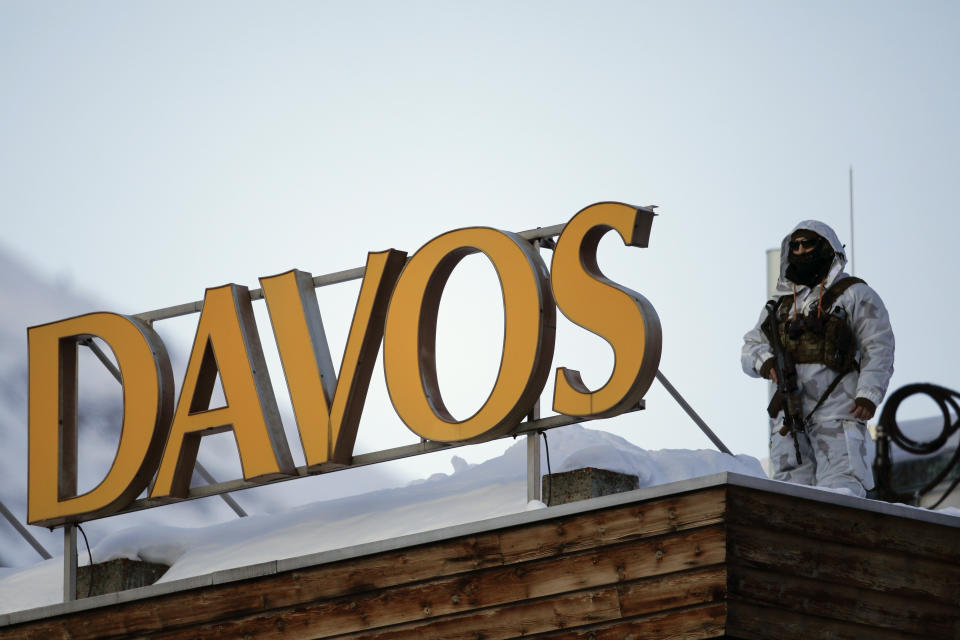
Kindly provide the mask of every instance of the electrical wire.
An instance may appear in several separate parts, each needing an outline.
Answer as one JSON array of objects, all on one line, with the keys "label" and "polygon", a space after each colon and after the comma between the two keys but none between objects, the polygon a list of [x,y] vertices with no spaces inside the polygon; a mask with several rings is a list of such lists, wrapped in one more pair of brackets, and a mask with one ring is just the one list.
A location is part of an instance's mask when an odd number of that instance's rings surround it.
[{"label": "electrical wire", "polygon": [[76,526],[82,535],[88,552],[89,566],[89,573],[88,588],[86,597],[91,597],[94,573],[92,554],[86,534],[80,525],[76,523]]},{"label": "electrical wire", "polygon": [[548,471],[548,496],[546,504],[548,507],[551,506],[552,500],[552,473],[550,459],[549,447],[546,432],[544,431],[539,431],[543,438],[545,446]]}]

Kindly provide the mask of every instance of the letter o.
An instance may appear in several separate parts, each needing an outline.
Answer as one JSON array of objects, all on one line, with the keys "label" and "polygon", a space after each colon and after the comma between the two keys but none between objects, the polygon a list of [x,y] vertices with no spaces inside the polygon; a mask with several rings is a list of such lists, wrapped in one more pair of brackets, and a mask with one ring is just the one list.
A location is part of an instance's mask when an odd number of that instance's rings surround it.
[{"label": "letter o", "polygon": [[[482,441],[507,433],[519,423],[539,397],[548,376],[555,343],[556,308],[550,288],[547,268],[537,250],[528,242],[515,234],[490,228],[473,227],[448,232],[428,242],[410,260],[399,278],[389,306],[384,335],[384,370],[390,398],[401,420],[414,432],[426,439],[443,442]],[[500,368],[493,388],[483,406],[471,417],[458,422],[445,407],[439,390],[436,366],[436,333],[439,305],[444,287],[454,268],[465,256],[478,252],[484,253],[494,266],[501,284],[504,306],[504,334]]]}]

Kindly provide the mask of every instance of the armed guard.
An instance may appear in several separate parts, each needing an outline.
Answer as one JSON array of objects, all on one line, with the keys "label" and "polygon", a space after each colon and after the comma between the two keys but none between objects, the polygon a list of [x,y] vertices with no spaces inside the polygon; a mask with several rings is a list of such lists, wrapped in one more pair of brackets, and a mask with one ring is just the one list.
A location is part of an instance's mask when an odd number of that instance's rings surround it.
[{"label": "armed guard", "polygon": [[834,231],[821,221],[809,220],[800,223],[782,241],[780,274],[777,285],[778,296],[768,302],[756,326],[744,336],[741,362],[748,376],[767,378],[778,384],[768,410],[770,417],[770,461],[774,479],[817,486],[849,490],[862,498],[874,486],[871,469],[866,462],[868,434],[866,425],[884,396],[893,371],[894,337],[886,308],[877,293],[862,280],[845,274],[846,254]]}]

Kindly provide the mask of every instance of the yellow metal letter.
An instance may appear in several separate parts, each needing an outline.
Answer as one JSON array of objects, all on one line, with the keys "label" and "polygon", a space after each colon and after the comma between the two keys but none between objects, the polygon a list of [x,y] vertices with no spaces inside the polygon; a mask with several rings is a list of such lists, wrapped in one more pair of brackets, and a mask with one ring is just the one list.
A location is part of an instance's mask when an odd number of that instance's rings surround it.
[{"label": "yellow metal letter", "polygon": [[[200,442],[202,436],[233,429],[239,452],[245,480],[262,479],[295,473],[295,469],[284,434],[256,326],[248,290],[243,286],[232,284],[207,289],[192,350],[168,440],[151,494],[152,498],[165,496],[186,497]],[[224,407],[208,409],[218,371],[227,403]]]},{"label": "yellow metal letter", "polygon": [[[448,232],[427,243],[408,262],[396,286],[387,316],[384,340],[384,367],[389,394],[399,416],[410,429],[424,438],[437,441],[480,441],[504,434],[515,427],[538,398],[548,376],[555,341],[555,305],[549,289],[546,265],[531,244],[515,234],[488,228],[473,227]],[[443,288],[456,265],[466,256],[479,251],[486,255],[496,269],[502,288],[504,304],[504,343],[497,380],[486,402],[476,414],[464,421],[456,421],[445,407],[439,391],[435,356],[437,315]]]},{"label": "yellow metal letter", "polygon": [[299,270],[260,279],[283,366],[308,467],[312,470],[329,461],[342,464],[350,462],[369,383],[383,334],[387,305],[406,258],[405,252],[390,250],[377,253],[369,253],[365,273],[340,369],[339,383],[334,371],[311,275]]},{"label": "yellow metal letter", "polygon": [[615,362],[610,378],[599,390],[591,391],[584,385],[578,371],[561,367],[557,369],[553,410],[567,415],[607,417],[617,415],[638,404],[652,383],[658,369],[661,350],[661,325],[656,311],[644,296],[606,278],[597,265],[597,248],[601,238],[610,230],[615,230],[627,246],[647,247],[654,212],[619,203],[606,202],[592,205],[579,212],[565,227],[558,240],[552,262],[552,287],[559,309],[573,322],[597,334],[608,342],[614,350]]},{"label": "yellow metal letter", "polygon": [[[170,424],[174,387],[169,359],[161,339],[150,327],[136,319],[111,313],[94,313],[28,328],[29,360],[29,456],[28,523],[51,526],[108,514],[121,509],[146,488],[157,467]],[[77,342],[94,336],[108,343],[116,358],[123,384],[123,419],[118,450],[110,470],[98,486],[85,494],[77,495]]]}]

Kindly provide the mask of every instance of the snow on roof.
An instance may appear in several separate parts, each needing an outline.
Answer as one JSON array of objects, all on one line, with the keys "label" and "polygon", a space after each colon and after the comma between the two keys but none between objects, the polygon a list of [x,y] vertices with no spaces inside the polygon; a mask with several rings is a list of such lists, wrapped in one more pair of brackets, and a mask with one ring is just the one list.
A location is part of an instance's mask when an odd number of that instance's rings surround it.
[{"label": "snow on roof", "polygon": [[[150,524],[123,529],[103,538],[91,551],[95,562],[126,558],[165,563],[172,567],[160,580],[164,582],[285,558],[296,557],[525,511],[545,505],[526,502],[525,442],[517,442],[501,456],[473,466],[453,455],[453,474],[437,474],[406,486],[304,505],[284,512],[237,519],[210,526],[193,528]],[[765,478],[758,460],[744,455],[732,456],[709,450],[680,450],[646,451],[615,435],[574,425],[548,432],[553,473],[589,466],[638,475],[641,488],[729,471]],[[57,603],[62,600],[62,556],[21,569],[0,569],[0,614]],[[87,565],[87,555],[81,551],[79,562]]]}]

